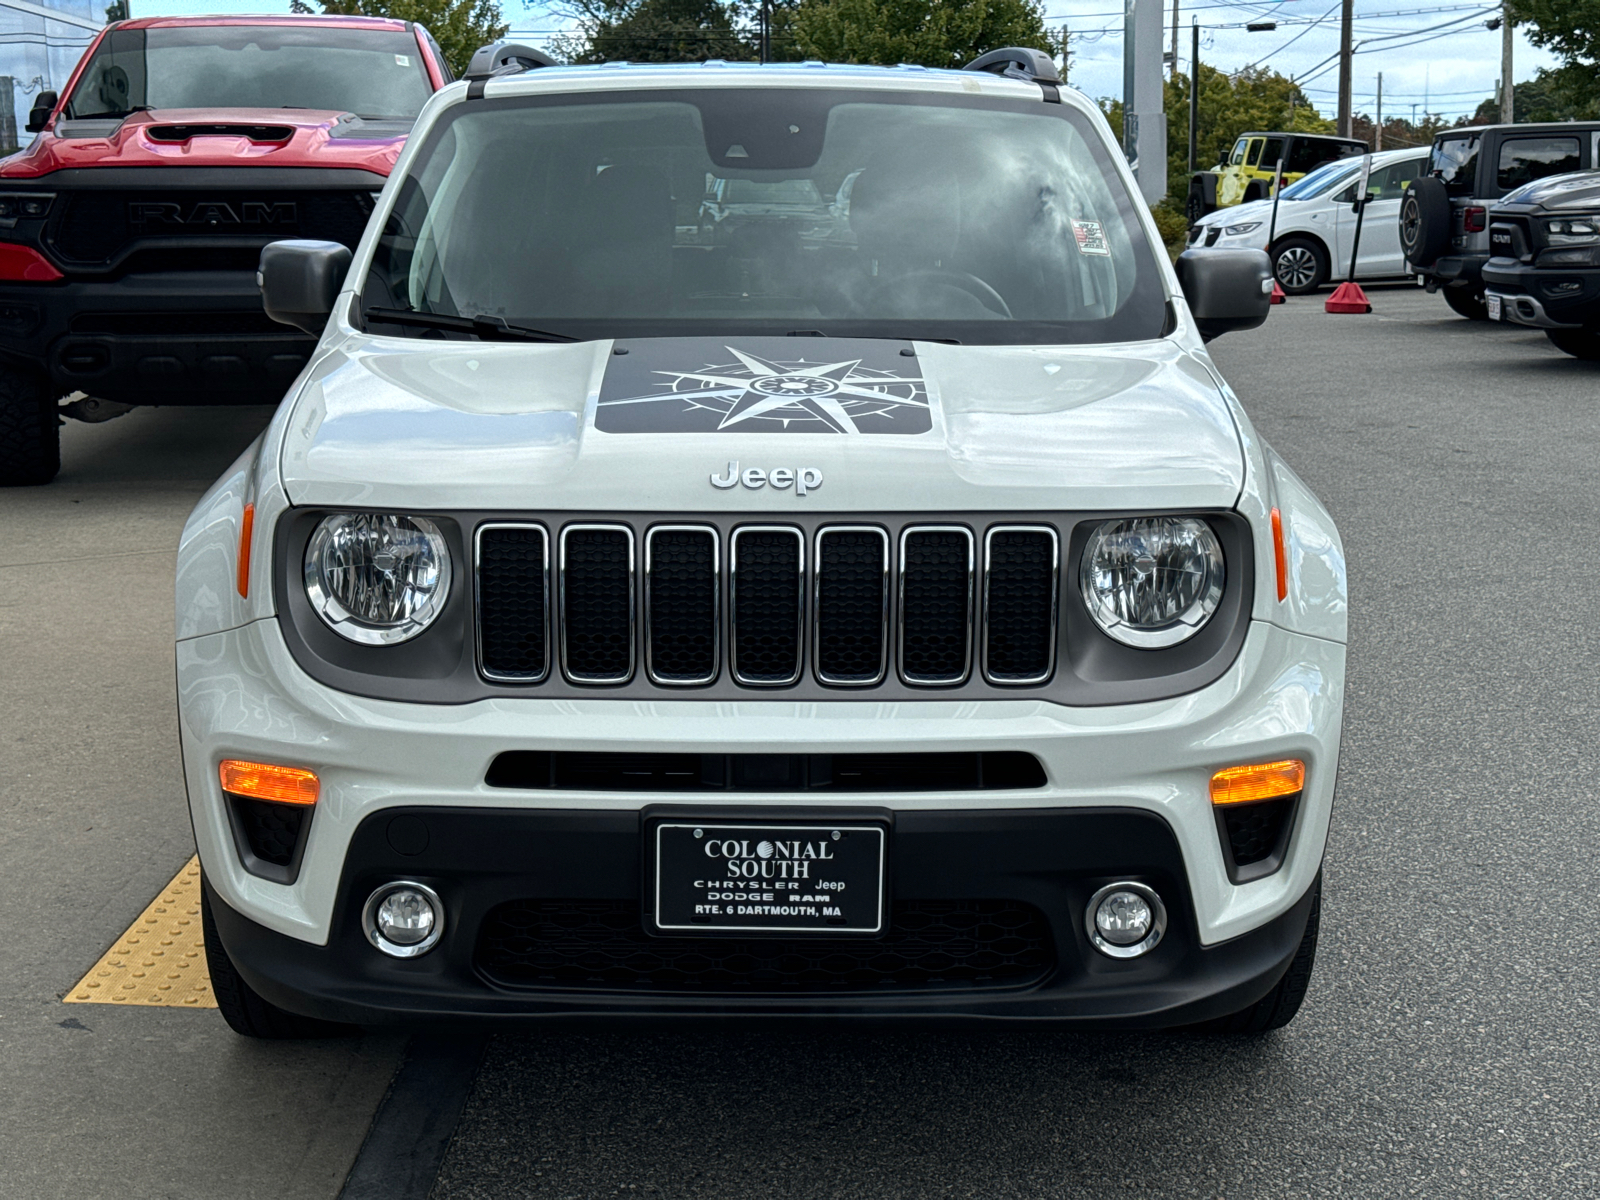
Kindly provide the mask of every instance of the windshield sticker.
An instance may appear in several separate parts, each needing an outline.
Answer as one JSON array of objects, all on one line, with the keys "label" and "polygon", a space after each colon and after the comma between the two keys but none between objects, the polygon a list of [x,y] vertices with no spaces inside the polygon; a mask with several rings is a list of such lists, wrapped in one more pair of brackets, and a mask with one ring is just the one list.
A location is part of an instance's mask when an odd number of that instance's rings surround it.
[{"label": "windshield sticker", "polygon": [[618,342],[608,364],[597,402],[595,429],[609,433],[713,433],[924,434],[932,429],[930,401],[917,358],[901,354],[902,342],[816,339],[826,350],[800,353],[794,338],[744,339],[732,344],[718,339],[695,338]]},{"label": "windshield sticker", "polygon": [[398,67],[410,67],[410,59],[408,55],[397,54],[393,56]]},{"label": "windshield sticker", "polygon": [[1082,254],[1110,257],[1110,250],[1104,234],[1102,225],[1099,221],[1074,219],[1071,222],[1078,249]]}]

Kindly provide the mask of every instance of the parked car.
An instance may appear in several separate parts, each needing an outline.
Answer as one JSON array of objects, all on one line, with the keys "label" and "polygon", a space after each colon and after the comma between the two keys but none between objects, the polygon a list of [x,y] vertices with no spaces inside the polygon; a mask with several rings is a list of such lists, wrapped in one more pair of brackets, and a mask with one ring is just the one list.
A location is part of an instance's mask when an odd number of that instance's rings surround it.
[{"label": "parked car", "polygon": [[1488,317],[1543,329],[1553,344],[1571,356],[1600,362],[1600,172],[1592,171],[1551,177],[1516,189],[1489,211],[1490,256],[1482,271]]},{"label": "parked car", "polygon": [[322,238],[354,248],[418,110],[451,74],[428,31],[408,22],[368,17],[139,18],[110,24],[91,44],[61,94],[41,92],[29,121],[32,143],[0,165],[0,485],[45,484],[58,470],[58,399],[80,389],[98,402],[68,406],[67,414],[101,419],[136,404],[197,405],[276,402],[305,364],[314,340],[270,321],[262,311],[253,275],[262,245],[286,237]]},{"label": "parked car", "polygon": [[1429,173],[1413,182],[1402,202],[1399,219],[1401,245],[1411,271],[1424,283],[1429,292],[1442,292],[1447,303],[1459,315],[1476,320],[1488,319],[1482,271],[1490,256],[1488,208],[1529,182],[1600,165],[1600,121],[1487,126],[1448,130],[1435,135]]},{"label": "parked car", "polygon": [[1356,202],[1364,158],[1346,159],[1323,165],[1291,186],[1286,186],[1277,204],[1275,226],[1272,200],[1258,200],[1206,216],[1190,228],[1189,246],[1253,247],[1268,251],[1279,286],[1288,294],[1312,293],[1332,279],[1348,278],[1352,249],[1358,256],[1356,278],[1370,280],[1405,275],[1396,220],[1404,188],[1425,168],[1429,157],[1426,150],[1406,149],[1373,154],[1367,185],[1368,200],[1356,246]]},{"label": "parked car", "polygon": [[1252,132],[1240,134],[1228,158],[1209,171],[1200,171],[1191,176],[1185,212],[1192,224],[1216,210],[1271,197],[1279,156],[1284,156],[1284,185],[1294,183],[1326,163],[1369,152],[1366,142],[1322,135],[1281,132]]},{"label": "parked car", "polygon": [[[1344,692],[1345,568],[1334,522],[1259,436],[1206,357],[1205,339],[1266,321],[1271,280],[1259,250],[1189,250],[1174,269],[1102,115],[1036,50],[997,50],[960,73],[853,66],[607,65],[497,74],[495,50],[432,101],[357,253],[313,241],[280,241],[261,254],[266,311],[322,337],[271,426],[197,505],[177,555],[177,696],[203,885],[207,959],[224,1018],[251,1036],[450,1015],[532,1020],[556,1015],[1000,1019],[1264,1031],[1295,1015],[1311,972]],[[820,245],[763,290],[674,219],[674,180],[729,168],[756,182],[846,177],[856,245]]]}]

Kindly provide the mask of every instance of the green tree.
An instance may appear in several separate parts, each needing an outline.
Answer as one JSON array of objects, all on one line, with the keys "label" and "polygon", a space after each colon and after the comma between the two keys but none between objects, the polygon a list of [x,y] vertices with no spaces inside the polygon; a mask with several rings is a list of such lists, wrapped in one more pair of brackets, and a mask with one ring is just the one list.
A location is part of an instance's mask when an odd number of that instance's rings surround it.
[{"label": "green tree", "polygon": [[[464,73],[473,53],[481,46],[502,39],[510,26],[503,21],[498,0],[317,0],[322,12],[330,14],[375,16],[411,21],[424,26],[438,42],[453,71],[459,76]],[[308,13],[313,10],[303,0],[291,0],[291,11]]]},{"label": "green tree", "polygon": [[[1541,71],[1536,82],[1542,80],[1549,89],[1550,103],[1589,118],[1600,113],[1600,0],[1512,0],[1510,7],[1513,20],[1522,27],[1533,44],[1551,51],[1563,61],[1555,70]],[[1534,119],[1524,115],[1519,96],[1516,107],[1518,116],[1524,120]]]},{"label": "green tree", "polygon": [[793,56],[836,62],[885,64],[912,63],[938,68],[958,68],[986,51],[1007,46],[1031,46],[1054,54],[1060,45],[1045,28],[1043,6],[1035,0],[800,0],[783,32],[792,38]]},{"label": "green tree", "polygon": [[750,30],[741,29],[744,14],[736,4],[727,4],[714,0],[572,0],[569,10],[578,22],[578,33],[555,40],[555,52],[575,63],[593,63],[611,61],[658,62],[703,61],[713,59],[746,60],[757,58],[757,49]]},{"label": "green tree", "polygon": [[[1514,99],[1515,114],[1518,122],[1550,122],[1593,119],[1600,115],[1600,101],[1594,96],[1583,97],[1583,85],[1588,82],[1587,68],[1576,73],[1580,86],[1575,88],[1560,67],[1554,71],[1542,67],[1534,78],[1516,84]],[[1501,120],[1498,95],[1485,99],[1474,113],[1457,121],[1459,125],[1495,124]]]}]

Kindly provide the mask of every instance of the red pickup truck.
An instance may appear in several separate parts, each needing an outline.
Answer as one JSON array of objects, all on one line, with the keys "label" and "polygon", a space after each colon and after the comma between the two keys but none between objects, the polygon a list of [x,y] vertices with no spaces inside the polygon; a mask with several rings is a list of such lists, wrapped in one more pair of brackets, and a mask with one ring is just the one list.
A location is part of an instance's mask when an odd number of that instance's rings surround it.
[{"label": "red pickup truck", "polygon": [[[354,247],[419,110],[452,77],[441,50],[426,29],[409,22],[372,17],[139,18],[111,24],[92,43],[61,94],[42,92],[30,116],[31,145],[0,162],[0,486],[46,483],[58,471],[60,413],[95,419],[133,405],[203,405],[276,402],[302,368],[315,342],[267,318],[254,278],[261,246],[281,238],[326,239]],[[60,399],[77,390],[95,399],[60,408]]]}]

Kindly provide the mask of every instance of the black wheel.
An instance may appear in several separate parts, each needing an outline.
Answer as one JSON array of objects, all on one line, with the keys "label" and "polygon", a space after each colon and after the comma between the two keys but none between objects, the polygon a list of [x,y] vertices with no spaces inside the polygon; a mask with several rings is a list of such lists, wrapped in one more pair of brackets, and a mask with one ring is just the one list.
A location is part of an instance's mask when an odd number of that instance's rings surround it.
[{"label": "black wheel", "polygon": [[1273,253],[1274,275],[1286,294],[1301,295],[1314,292],[1328,280],[1330,268],[1327,252],[1317,241],[1303,237],[1289,237],[1279,243]]},{"label": "black wheel", "polygon": [[1466,287],[1448,287],[1442,290],[1447,305],[1457,314],[1470,320],[1485,321],[1489,319],[1487,305],[1483,293]]},{"label": "black wheel", "polygon": [[0,364],[0,486],[34,486],[49,483],[59,471],[59,417],[55,398],[43,373],[7,364]]},{"label": "black wheel", "polygon": [[1191,187],[1186,200],[1185,214],[1191,226],[1197,223],[1212,210],[1206,204],[1202,190],[1198,187]]},{"label": "black wheel", "polygon": [[1415,180],[1405,188],[1400,208],[1399,231],[1401,247],[1406,260],[1414,267],[1423,268],[1430,267],[1449,246],[1451,231],[1451,212],[1449,200],[1443,183],[1435,177],[1425,176]]},{"label": "black wheel", "polygon": [[223,1018],[236,1033],[248,1037],[267,1039],[298,1039],[350,1036],[359,1032],[357,1028],[298,1015],[273,1005],[255,992],[236,970],[218,936],[208,896],[202,888],[202,920],[205,951],[211,986]]},{"label": "black wheel", "polygon": [[1239,1012],[1207,1022],[1195,1028],[1200,1032],[1234,1034],[1259,1034],[1284,1027],[1296,1016],[1303,1002],[1313,969],[1319,932],[1321,876],[1313,885],[1313,899],[1302,940],[1288,970],[1270,992],[1260,1000]]},{"label": "black wheel", "polygon": [[1546,335],[1555,346],[1567,354],[1585,361],[1600,361],[1600,333],[1589,330],[1562,330],[1546,329]]}]

